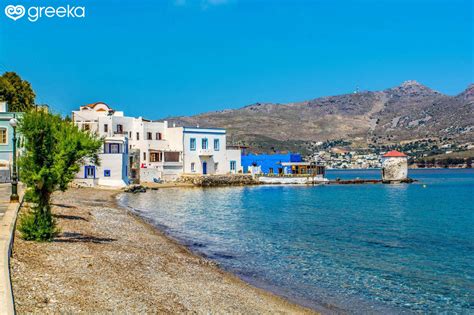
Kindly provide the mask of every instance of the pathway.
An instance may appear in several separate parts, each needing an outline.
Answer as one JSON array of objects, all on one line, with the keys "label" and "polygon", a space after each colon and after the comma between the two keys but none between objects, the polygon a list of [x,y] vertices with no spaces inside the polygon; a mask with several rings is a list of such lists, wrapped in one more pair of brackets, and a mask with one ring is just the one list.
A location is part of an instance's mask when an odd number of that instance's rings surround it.
[{"label": "pathway", "polygon": [[0,221],[3,216],[6,210],[10,203],[9,201],[11,190],[11,185],[9,184],[0,184]]}]

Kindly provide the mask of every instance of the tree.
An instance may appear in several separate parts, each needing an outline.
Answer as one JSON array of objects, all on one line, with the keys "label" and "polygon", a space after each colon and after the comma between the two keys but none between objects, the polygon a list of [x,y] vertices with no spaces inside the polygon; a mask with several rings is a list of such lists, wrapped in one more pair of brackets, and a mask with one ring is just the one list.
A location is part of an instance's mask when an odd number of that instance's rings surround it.
[{"label": "tree", "polygon": [[8,105],[9,111],[14,112],[25,112],[30,110],[35,107],[35,94],[29,82],[21,79],[21,77],[14,72],[5,72],[0,78],[0,101],[6,101]]},{"label": "tree", "polygon": [[89,158],[93,163],[98,164],[98,151],[101,146],[101,140],[94,135],[80,130],[73,124],[62,120],[60,116],[42,111],[32,111],[27,113],[20,119],[18,128],[25,140],[24,153],[20,158],[19,162],[22,180],[27,186],[27,194],[33,205],[30,212],[21,218],[19,228],[23,238],[28,240],[47,241],[52,239],[58,232],[56,225],[51,213],[51,194],[57,190],[65,191],[82,164]]}]

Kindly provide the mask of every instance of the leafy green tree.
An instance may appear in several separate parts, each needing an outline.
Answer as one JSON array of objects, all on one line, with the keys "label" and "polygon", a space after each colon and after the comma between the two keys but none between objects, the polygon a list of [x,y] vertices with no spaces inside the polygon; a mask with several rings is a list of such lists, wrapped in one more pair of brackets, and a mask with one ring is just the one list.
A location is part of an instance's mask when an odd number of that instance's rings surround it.
[{"label": "leafy green tree", "polygon": [[57,190],[65,191],[82,164],[88,159],[98,165],[98,151],[101,146],[101,140],[92,134],[80,130],[72,123],[62,120],[60,116],[42,111],[29,111],[20,120],[18,128],[25,140],[24,147],[25,151],[19,161],[22,180],[28,186],[27,195],[32,204],[32,210],[21,218],[19,228],[23,238],[28,240],[47,241],[52,239],[58,232],[56,225],[51,213],[51,194]]},{"label": "leafy green tree", "polygon": [[25,112],[30,110],[35,107],[35,94],[29,82],[21,79],[21,77],[14,72],[5,72],[0,78],[0,101],[6,101],[11,112]]}]

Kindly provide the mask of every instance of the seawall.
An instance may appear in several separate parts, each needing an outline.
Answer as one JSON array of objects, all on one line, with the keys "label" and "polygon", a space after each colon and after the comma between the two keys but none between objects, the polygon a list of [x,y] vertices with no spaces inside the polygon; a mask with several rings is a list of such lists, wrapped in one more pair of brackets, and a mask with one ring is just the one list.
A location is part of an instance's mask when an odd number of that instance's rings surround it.
[{"label": "seawall", "polygon": [[215,186],[235,186],[256,185],[261,184],[251,176],[253,175],[243,174],[235,174],[233,175],[183,175],[177,180],[178,182],[192,184],[196,186],[208,187]]}]

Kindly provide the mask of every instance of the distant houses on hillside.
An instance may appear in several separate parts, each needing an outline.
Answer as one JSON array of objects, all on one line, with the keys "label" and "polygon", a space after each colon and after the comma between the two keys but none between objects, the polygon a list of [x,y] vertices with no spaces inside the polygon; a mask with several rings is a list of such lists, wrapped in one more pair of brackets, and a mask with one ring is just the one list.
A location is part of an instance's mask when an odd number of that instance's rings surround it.
[{"label": "distant houses on hillside", "polygon": [[77,175],[76,181],[88,185],[126,186],[130,181],[143,182],[149,182],[175,179],[182,174],[228,174],[242,172],[240,149],[226,148],[226,130],[218,128],[185,127],[169,126],[167,121],[155,121],[125,116],[122,111],[115,111],[105,103],[99,102],[79,107],[80,109],[72,112],[72,121],[83,130],[95,133],[104,139],[104,146],[100,156],[101,162],[100,166],[85,164]]}]

